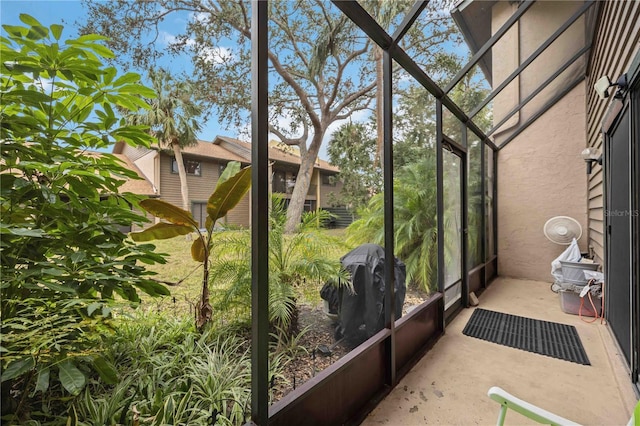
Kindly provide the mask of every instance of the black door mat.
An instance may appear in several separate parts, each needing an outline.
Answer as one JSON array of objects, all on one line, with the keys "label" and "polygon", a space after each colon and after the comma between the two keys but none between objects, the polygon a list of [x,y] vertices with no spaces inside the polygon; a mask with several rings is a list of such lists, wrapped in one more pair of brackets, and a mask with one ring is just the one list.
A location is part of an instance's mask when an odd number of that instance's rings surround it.
[{"label": "black door mat", "polygon": [[575,327],[563,324],[539,320],[476,308],[463,330],[463,334],[472,337],[503,345],[585,365],[591,365]]}]

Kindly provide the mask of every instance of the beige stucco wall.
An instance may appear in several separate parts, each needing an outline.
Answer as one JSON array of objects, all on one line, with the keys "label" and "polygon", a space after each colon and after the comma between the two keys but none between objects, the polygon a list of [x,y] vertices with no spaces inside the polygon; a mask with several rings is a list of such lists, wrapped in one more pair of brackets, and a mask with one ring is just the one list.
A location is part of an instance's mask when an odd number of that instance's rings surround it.
[{"label": "beige stucco wall", "polygon": [[157,158],[160,154],[156,151],[150,151],[133,162],[141,171],[153,186],[159,191],[158,187],[159,185],[158,176],[160,175],[155,172],[156,168]]},{"label": "beige stucco wall", "polygon": [[[497,88],[519,65],[520,54],[519,49],[519,22],[516,22],[492,48],[492,74],[493,86]],[[493,100],[493,117],[496,124],[506,116],[508,112],[518,105],[520,97],[520,80],[518,76],[504,88]],[[497,2],[492,9],[492,34],[499,30],[505,22],[517,9],[517,4],[509,2]],[[518,125],[520,115],[518,111],[498,129],[497,134]]]},{"label": "beige stucco wall", "polygon": [[[582,82],[501,150],[498,155],[498,274],[506,276],[551,282],[550,263],[566,248],[547,241],[542,228],[549,218],[560,215],[573,217],[580,222],[585,234],[579,243],[583,252],[588,250],[586,239],[587,209],[586,166],[580,155],[586,141],[586,116],[585,83]],[[577,2],[546,1],[535,3],[493,49],[493,86],[497,87],[544,42],[559,27],[581,6]],[[584,44],[584,18],[580,18],[534,61],[495,98],[493,103],[494,123],[499,120],[533,91]],[[576,75],[584,64],[578,61],[517,113],[494,134],[495,142],[499,146],[536,113]],[[492,9],[492,29],[494,33],[517,8],[516,2],[497,2]]]},{"label": "beige stucco wall", "polygon": [[[585,84],[581,83],[498,153],[498,273],[504,276],[546,281],[551,281],[550,263],[566,248],[548,241],[543,233],[543,226],[548,219],[558,215],[571,216],[579,221],[584,231],[587,225],[585,176],[586,166],[580,155],[586,140]],[[586,231],[579,242],[581,250],[586,251]]]}]

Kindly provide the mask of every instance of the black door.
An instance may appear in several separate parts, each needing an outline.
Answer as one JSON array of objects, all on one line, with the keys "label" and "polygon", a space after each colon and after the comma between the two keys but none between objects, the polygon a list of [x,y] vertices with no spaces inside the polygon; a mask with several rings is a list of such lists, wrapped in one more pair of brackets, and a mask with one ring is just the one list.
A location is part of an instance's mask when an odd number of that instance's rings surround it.
[{"label": "black door", "polygon": [[[630,235],[631,245],[631,293],[632,297],[631,312],[631,380],[638,388],[640,393],[640,77],[636,72],[636,78],[631,87],[630,98],[631,102],[629,114],[630,118],[630,127],[629,131],[630,137],[631,203],[631,231]],[[640,52],[637,57],[640,58]]]},{"label": "black door", "polygon": [[636,80],[632,87],[630,95],[631,100],[630,121],[631,171],[631,257],[631,289],[633,297],[631,316],[634,319],[631,324],[631,345],[632,351],[631,368],[632,380],[638,388],[640,393],[640,78],[636,72]]},{"label": "black door", "polygon": [[605,213],[608,223],[608,240],[607,279],[605,284],[608,290],[606,297],[609,323],[629,364],[631,360],[631,311],[632,307],[631,278],[630,239],[631,229],[630,164],[630,109],[627,104],[616,123],[608,132],[607,143],[608,158],[607,177],[608,201]]}]

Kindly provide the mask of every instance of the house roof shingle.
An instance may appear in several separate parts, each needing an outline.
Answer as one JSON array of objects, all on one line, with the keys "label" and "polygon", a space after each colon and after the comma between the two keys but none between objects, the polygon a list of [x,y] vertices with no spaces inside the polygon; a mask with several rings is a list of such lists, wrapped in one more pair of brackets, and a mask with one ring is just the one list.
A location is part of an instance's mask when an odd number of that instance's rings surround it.
[{"label": "house roof shingle", "polygon": [[[251,164],[251,144],[240,140],[224,136],[216,136],[213,142],[209,142],[198,140],[198,144],[183,148],[183,153],[188,155],[230,161],[236,161],[247,164]],[[299,166],[301,163],[299,152],[296,148],[291,147],[289,151],[273,144],[269,148],[269,159],[273,161]],[[315,167],[325,171],[339,173],[339,168],[330,164],[326,160],[316,159]],[[114,147],[113,154],[119,154],[123,151],[124,143],[119,141]],[[223,142],[232,145],[232,149],[228,149],[222,145]],[[159,149],[157,145],[151,149]]]},{"label": "house roof shingle", "polygon": [[182,149],[183,153],[205,157],[225,160],[230,161],[236,161],[244,163],[250,163],[250,158],[244,158],[216,144],[199,140],[197,145],[187,147]]},{"label": "house roof shingle", "polygon": [[[277,162],[281,162],[299,166],[302,163],[298,152],[295,148],[291,148],[291,152],[288,152],[277,146],[271,145],[269,148],[269,159]],[[224,141],[235,145],[247,154],[247,160],[250,161],[251,153],[251,144],[240,140],[224,136],[217,136],[213,142],[214,145],[219,145],[221,141]],[[339,168],[330,164],[326,161],[317,158],[315,165],[318,168],[326,171],[339,172]]]}]

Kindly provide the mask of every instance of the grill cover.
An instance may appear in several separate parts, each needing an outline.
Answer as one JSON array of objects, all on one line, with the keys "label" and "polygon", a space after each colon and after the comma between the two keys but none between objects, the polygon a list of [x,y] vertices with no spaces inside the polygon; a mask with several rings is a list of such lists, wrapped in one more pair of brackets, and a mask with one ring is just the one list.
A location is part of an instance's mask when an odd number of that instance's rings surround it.
[{"label": "grill cover", "polygon": [[[361,343],[379,331],[384,327],[384,310],[385,288],[384,278],[385,272],[385,255],[384,250],[381,246],[373,244],[364,244],[349,252],[341,258],[342,267],[350,273],[353,290],[341,285],[339,292],[340,305],[339,312],[339,323],[336,330],[336,338],[344,337],[347,344],[355,346]],[[395,305],[396,319],[401,317],[406,290],[406,267],[404,263],[395,257]]]}]

